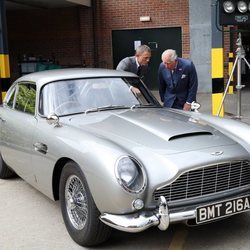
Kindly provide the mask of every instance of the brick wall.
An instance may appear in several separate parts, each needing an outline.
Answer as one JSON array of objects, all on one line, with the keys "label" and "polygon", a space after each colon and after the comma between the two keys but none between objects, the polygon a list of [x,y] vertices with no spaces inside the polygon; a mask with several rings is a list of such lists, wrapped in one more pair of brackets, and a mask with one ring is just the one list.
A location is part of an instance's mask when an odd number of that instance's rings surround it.
[{"label": "brick wall", "polygon": [[[182,45],[183,49],[182,53],[183,57],[189,57],[190,42],[189,31],[189,17],[188,0],[133,0],[104,0],[100,1],[96,0],[93,5],[94,14],[95,40],[96,47],[95,58],[97,59],[96,66],[111,68],[113,67],[112,56],[112,29],[129,29],[163,27],[182,27]],[[151,22],[139,22],[139,16],[151,16]],[[82,11],[80,15],[85,15]]]},{"label": "brick wall", "polygon": [[25,11],[13,11],[7,12],[7,19],[8,39],[11,73],[11,78],[15,80],[19,75],[18,61],[23,58],[23,54],[27,57],[40,57],[46,60],[55,58],[55,61],[61,65],[67,66],[82,65],[82,61],[80,43],[81,36],[79,31],[79,13],[78,8],[65,8],[61,9],[57,9]]},{"label": "brick wall", "polygon": [[[81,6],[70,8],[28,11],[11,11],[7,12],[7,21],[10,61],[12,79],[18,78],[18,60],[25,54],[28,56],[40,56],[45,59],[55,58],[58,63],[65,66],[85,65],[88,67],[98,67],[113,68],[112,55],[112,30],[116,29],[134,29],[168,27],[182,27],[182,45],[183,49],[182,53],[183,57],[189,57],[190,42],[189,31],[188,0],[103,0],[93,0],[93,4],[92,8]],[[150,16],[152,21],[143,23],[139,21],[139,16]]]}]

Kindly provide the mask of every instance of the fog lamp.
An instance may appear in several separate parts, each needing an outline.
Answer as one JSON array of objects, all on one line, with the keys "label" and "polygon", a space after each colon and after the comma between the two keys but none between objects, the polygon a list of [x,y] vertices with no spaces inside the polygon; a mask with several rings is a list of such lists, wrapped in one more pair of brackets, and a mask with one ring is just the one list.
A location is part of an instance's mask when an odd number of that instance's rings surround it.
[{"label": "fog lamp", "polygon": [[142,209],[144,207],[144,203],[141,199],[137,199],[135,200],[134,200],[132,204],[135,209],[138,210]]},{"label": "fog lamp", "polygon": [[233,2],[231,1],[225,1],[223,4],[224,11],[227,13],[233,13],[235,9],[235,6]]},{"label": "fog lamp", "polygon": [[237,5],[239,12],[243,13],[247,12],[248,9],[247,4],[245,1],[239,1]]}]

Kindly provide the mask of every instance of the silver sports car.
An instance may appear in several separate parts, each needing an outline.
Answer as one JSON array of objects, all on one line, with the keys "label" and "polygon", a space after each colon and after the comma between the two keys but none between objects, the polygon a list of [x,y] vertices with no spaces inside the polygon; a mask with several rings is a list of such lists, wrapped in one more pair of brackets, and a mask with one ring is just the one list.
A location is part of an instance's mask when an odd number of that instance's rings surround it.
[{"label": "silver sports car", "polygon": [[112,228],[128,232],[139,232],[156,225],[160,230],[166,230],[171,223],[203,224],[250,210],[250,130],[249,125],[229,119],[214,117],[196,112],[192,112],[163,108],[138,77],[132,73],[101,69],[61,69],[34,73],[18,78],[8,91],[0,110],[0,178],[9,178],[15,173],[51,199],[60,201],[63,218],[70,236],[80,245],[87,246],[99,244],[108,238]]}]

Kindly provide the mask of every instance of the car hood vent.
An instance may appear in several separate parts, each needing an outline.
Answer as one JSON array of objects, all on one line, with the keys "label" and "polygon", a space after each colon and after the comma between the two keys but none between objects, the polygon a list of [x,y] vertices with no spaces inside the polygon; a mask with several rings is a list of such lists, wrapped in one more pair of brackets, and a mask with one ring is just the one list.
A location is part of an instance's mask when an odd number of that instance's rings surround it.
[{"label": "car hood vent", "polygon": [[212,134],[211,132],[207,132],[203,131],[205,132],[195,132],[183,134],[176,135],[169,138],[169,141],[173,141],[174,140],[183,138],[190,137],[205,135],[212,135]]}]

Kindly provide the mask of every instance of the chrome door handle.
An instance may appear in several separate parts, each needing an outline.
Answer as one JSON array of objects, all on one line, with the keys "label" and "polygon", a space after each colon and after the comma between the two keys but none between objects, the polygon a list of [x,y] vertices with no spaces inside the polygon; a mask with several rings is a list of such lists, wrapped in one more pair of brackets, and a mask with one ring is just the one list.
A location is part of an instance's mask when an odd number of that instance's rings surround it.
[{"label": "chrome door handle", "polygon": [[47,145],[39,142],[37,142],[33,144],[35,151],[37,151],[44,154],[47,154],[48,149]]}]

